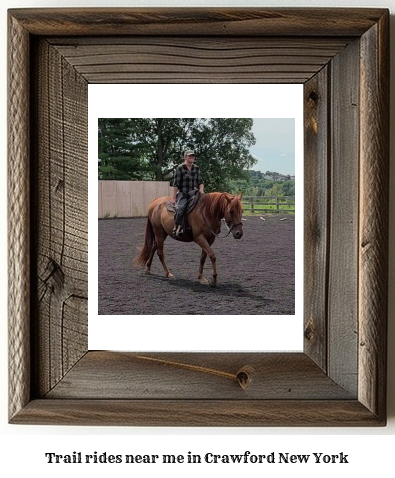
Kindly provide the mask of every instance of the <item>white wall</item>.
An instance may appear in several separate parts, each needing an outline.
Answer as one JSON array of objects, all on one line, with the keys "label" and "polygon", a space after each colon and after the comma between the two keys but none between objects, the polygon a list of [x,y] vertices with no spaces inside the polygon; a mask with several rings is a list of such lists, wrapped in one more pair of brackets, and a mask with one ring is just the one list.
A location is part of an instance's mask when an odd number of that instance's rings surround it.
[{"label": "white wall", "polygon": [[[388,427],[380,429],[375,428],[349,429],[215,429],[152,429],[132,428],[124,429],[36,427],[7,425],[7,409],[6,376],[7,371],[6,276],[6,239],[4,233],[1,235],[0,252],[1,289],[0,302],[1,309],[0,336],[0,433],[8,437],[2,441],[2,450],[0,468],[2,472],[9,467],[13,467],[12,474],[29,473],[50,477],[55,473],[63,477],[72,473],[77,477],[93,473],[98,476],[106,476],[115,469],[98,465],[94,468],[68,468],[61,465],[46,465],[44,452],[70,453],[80,447],[89,446],[91,451],[108,451],[115,453],[126,448],[131,453],[137,450],[144,453],[161,450],[165,453],[180,453],[209,451],[221,448],[222,453],[241,453],[249,449],[263,453],[273,448],[282,446],[284,451],[299,453],[323,452],[328,453],[348,452],[351,460],[349,465],[330,467],[283,468],[282,472],[303,473],[303,477],[322,475],[350,476],[359,472],[361,476],[369,476],[383,466],[389,474],[393,469],[390,448],[395,446],[395,293],[390,294],[388,411],[389,415]],[[4,0],[1,5],[0,30],[1,34],[0,65],[1,70],[0,83],[1,98],[0,137],[0,175],[3,185],[0,189],[0,223],[4,232],[6,223],[6,191],[4,186],[6,177],[6,43],[6,9],[19,7],[88,6],[186,6],[254,6],[381,7],[388,7],[395,16],[395,0],[381,1],[374,0],[344,1],[319,0],[299,2],[290,0],[277,2],[230,0],[226,1],[198,0],[188,2],[184,0],[162,1],[122,1],[88,0],[84,1]],[[390,244],[394,244],[395,232],[395,204],[394,147],[395,133],[391,139],[391,209]],[[264,476],[268,469],[246,468],[215,468],[211,465],[210,471],[216,474],[224,472],[239,473],[244,470],[252,476]],[[392,15],[391,22],[391,43],[392,77],[395,81],[395,23]],[[181,467],[173,468],[168,473],[185,476],[185,472],[197,476],[207,472],[206,468],[186,470]],[[394,291],[395,279],[395,247],[390,254],[390,290]],[[394,125],[395,99],[392,91],[391,102],[391,120]],[[130,469],[129,476],[136,474],[136,469]],[[90,435],[88,441],[81,435]],[[215,435],[224,435],[220,439]]]}]

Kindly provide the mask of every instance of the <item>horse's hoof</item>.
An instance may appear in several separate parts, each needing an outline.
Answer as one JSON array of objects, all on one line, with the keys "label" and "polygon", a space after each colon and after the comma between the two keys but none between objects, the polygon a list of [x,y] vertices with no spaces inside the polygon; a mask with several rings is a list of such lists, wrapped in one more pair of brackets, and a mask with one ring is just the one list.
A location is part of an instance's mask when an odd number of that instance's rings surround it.
[{"label": "horse's hoof", "polygon": [[174,279],[175,278],[173,274],[169,273],[168,275],[167,273],[167,278],[170,279]]},{"label": "horse's hoof", "polygon": [[145,273],[147,274],[151,274],[152,273],[150,269],[145,269]]},{"label": "horse's hoof", "polygon": [[217,288],[217,284],[216,280],[210,280],[209,283],[210,286],[215,288],[216,286]]},{"label": "horse's hoof", "polygon": [[208,285],[209,283],[209,282],[206,278],[202,277],[203,278],[199,278],[198,281],[200,284],[204,285]]}]

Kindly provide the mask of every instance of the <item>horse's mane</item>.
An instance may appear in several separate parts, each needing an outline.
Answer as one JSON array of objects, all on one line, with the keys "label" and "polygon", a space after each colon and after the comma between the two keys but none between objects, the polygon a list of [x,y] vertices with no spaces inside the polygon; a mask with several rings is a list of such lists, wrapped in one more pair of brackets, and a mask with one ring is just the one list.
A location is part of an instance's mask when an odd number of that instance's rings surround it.
[{"label": "horse's mane", "polygon": [[[233,199],[234,196],[226,192],[214,192],[212,193],[208,193],[201,196],[199,201],[201,209],[203,214],[209,218],[221,220],[224,216],[225,211],[229,204],[229,199]],[[240,201],[236,201],[234,204],[235,208],[239,208],[241,213],[242,206]]]}]

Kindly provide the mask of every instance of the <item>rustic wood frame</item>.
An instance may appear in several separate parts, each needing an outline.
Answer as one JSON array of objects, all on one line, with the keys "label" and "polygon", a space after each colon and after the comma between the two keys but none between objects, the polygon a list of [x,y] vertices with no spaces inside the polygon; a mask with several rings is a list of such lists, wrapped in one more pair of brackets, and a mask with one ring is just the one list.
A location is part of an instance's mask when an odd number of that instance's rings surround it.
[{"label": "rustic wood frame", "polygon": [[[386,337],[387,291],[389,114],[389,12],[384,9],[16,9],[9,12],[9,422],[26,424],[224,426],[383,426],[386,422]],[[303,353],[244,353],[137,354],[87,350],[87,210],[87,187],[87,84],[91,82],[214,82],[239,83],[302,82],[305,86],[305,347]]]}]

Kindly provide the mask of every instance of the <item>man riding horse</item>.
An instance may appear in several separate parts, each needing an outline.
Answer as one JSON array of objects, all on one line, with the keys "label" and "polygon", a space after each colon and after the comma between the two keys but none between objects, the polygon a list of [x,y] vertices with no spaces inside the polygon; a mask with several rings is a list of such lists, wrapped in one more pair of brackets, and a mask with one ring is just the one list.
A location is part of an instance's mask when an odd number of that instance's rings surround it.
[{"label": "man riding horse", "polygon": [[[185,150],[184,155],[184,163],[176,168],[174,180],[174,193],[172,198],[169,196],[157,198],[150,204],[147,214],[147,220],[143,247],[134,261],[137,266],[146,266],[146,272],[150,273],[153,258],[156,251],[161,262],[167,278],[174,278],[165,261],[164,242],[168,235],[183,242],[194,242],[201,247],[201,253],[198,276],[198,281],[202,284],[208,283],[214,287],[217,283],[216,257],[211,247],[220,232],[223,220],[235,239],[240,239],[243,234],[241,193],[237,196],[224,192],[215,192],[204,194],[204,188],[199,168],[194,164],[195,155],[193,150]],[[188,196],[195,191],[199,196],[198,206],[192,209],[188,215],[188,224],[192,234],[183,233],[182,229],[183,217],[188,201]],[[212,277],[210,281],[206,280],[203,274],[204,263],[209,256],[212,266]],[[177,200],[178,205],[176,215],[167,206],[170,201],[174,205]]]},{"label": "man riding horse", "polygon": [[190,191],[199,190],[200,194],[204,194],[204,186],[199,167],[194,163],[195,159],[195,153],[191,150],[186,150],[184,153],[184,162],[177,167],[175,171],[173,187],[174,185],[173,205],[177,205],[176,209],[176,213],[174,218],[175,224],[173,231],[173,235],[177,237],[182,237],[184,232],[182,228],[184,214],[188,200],[190,196]]}]

